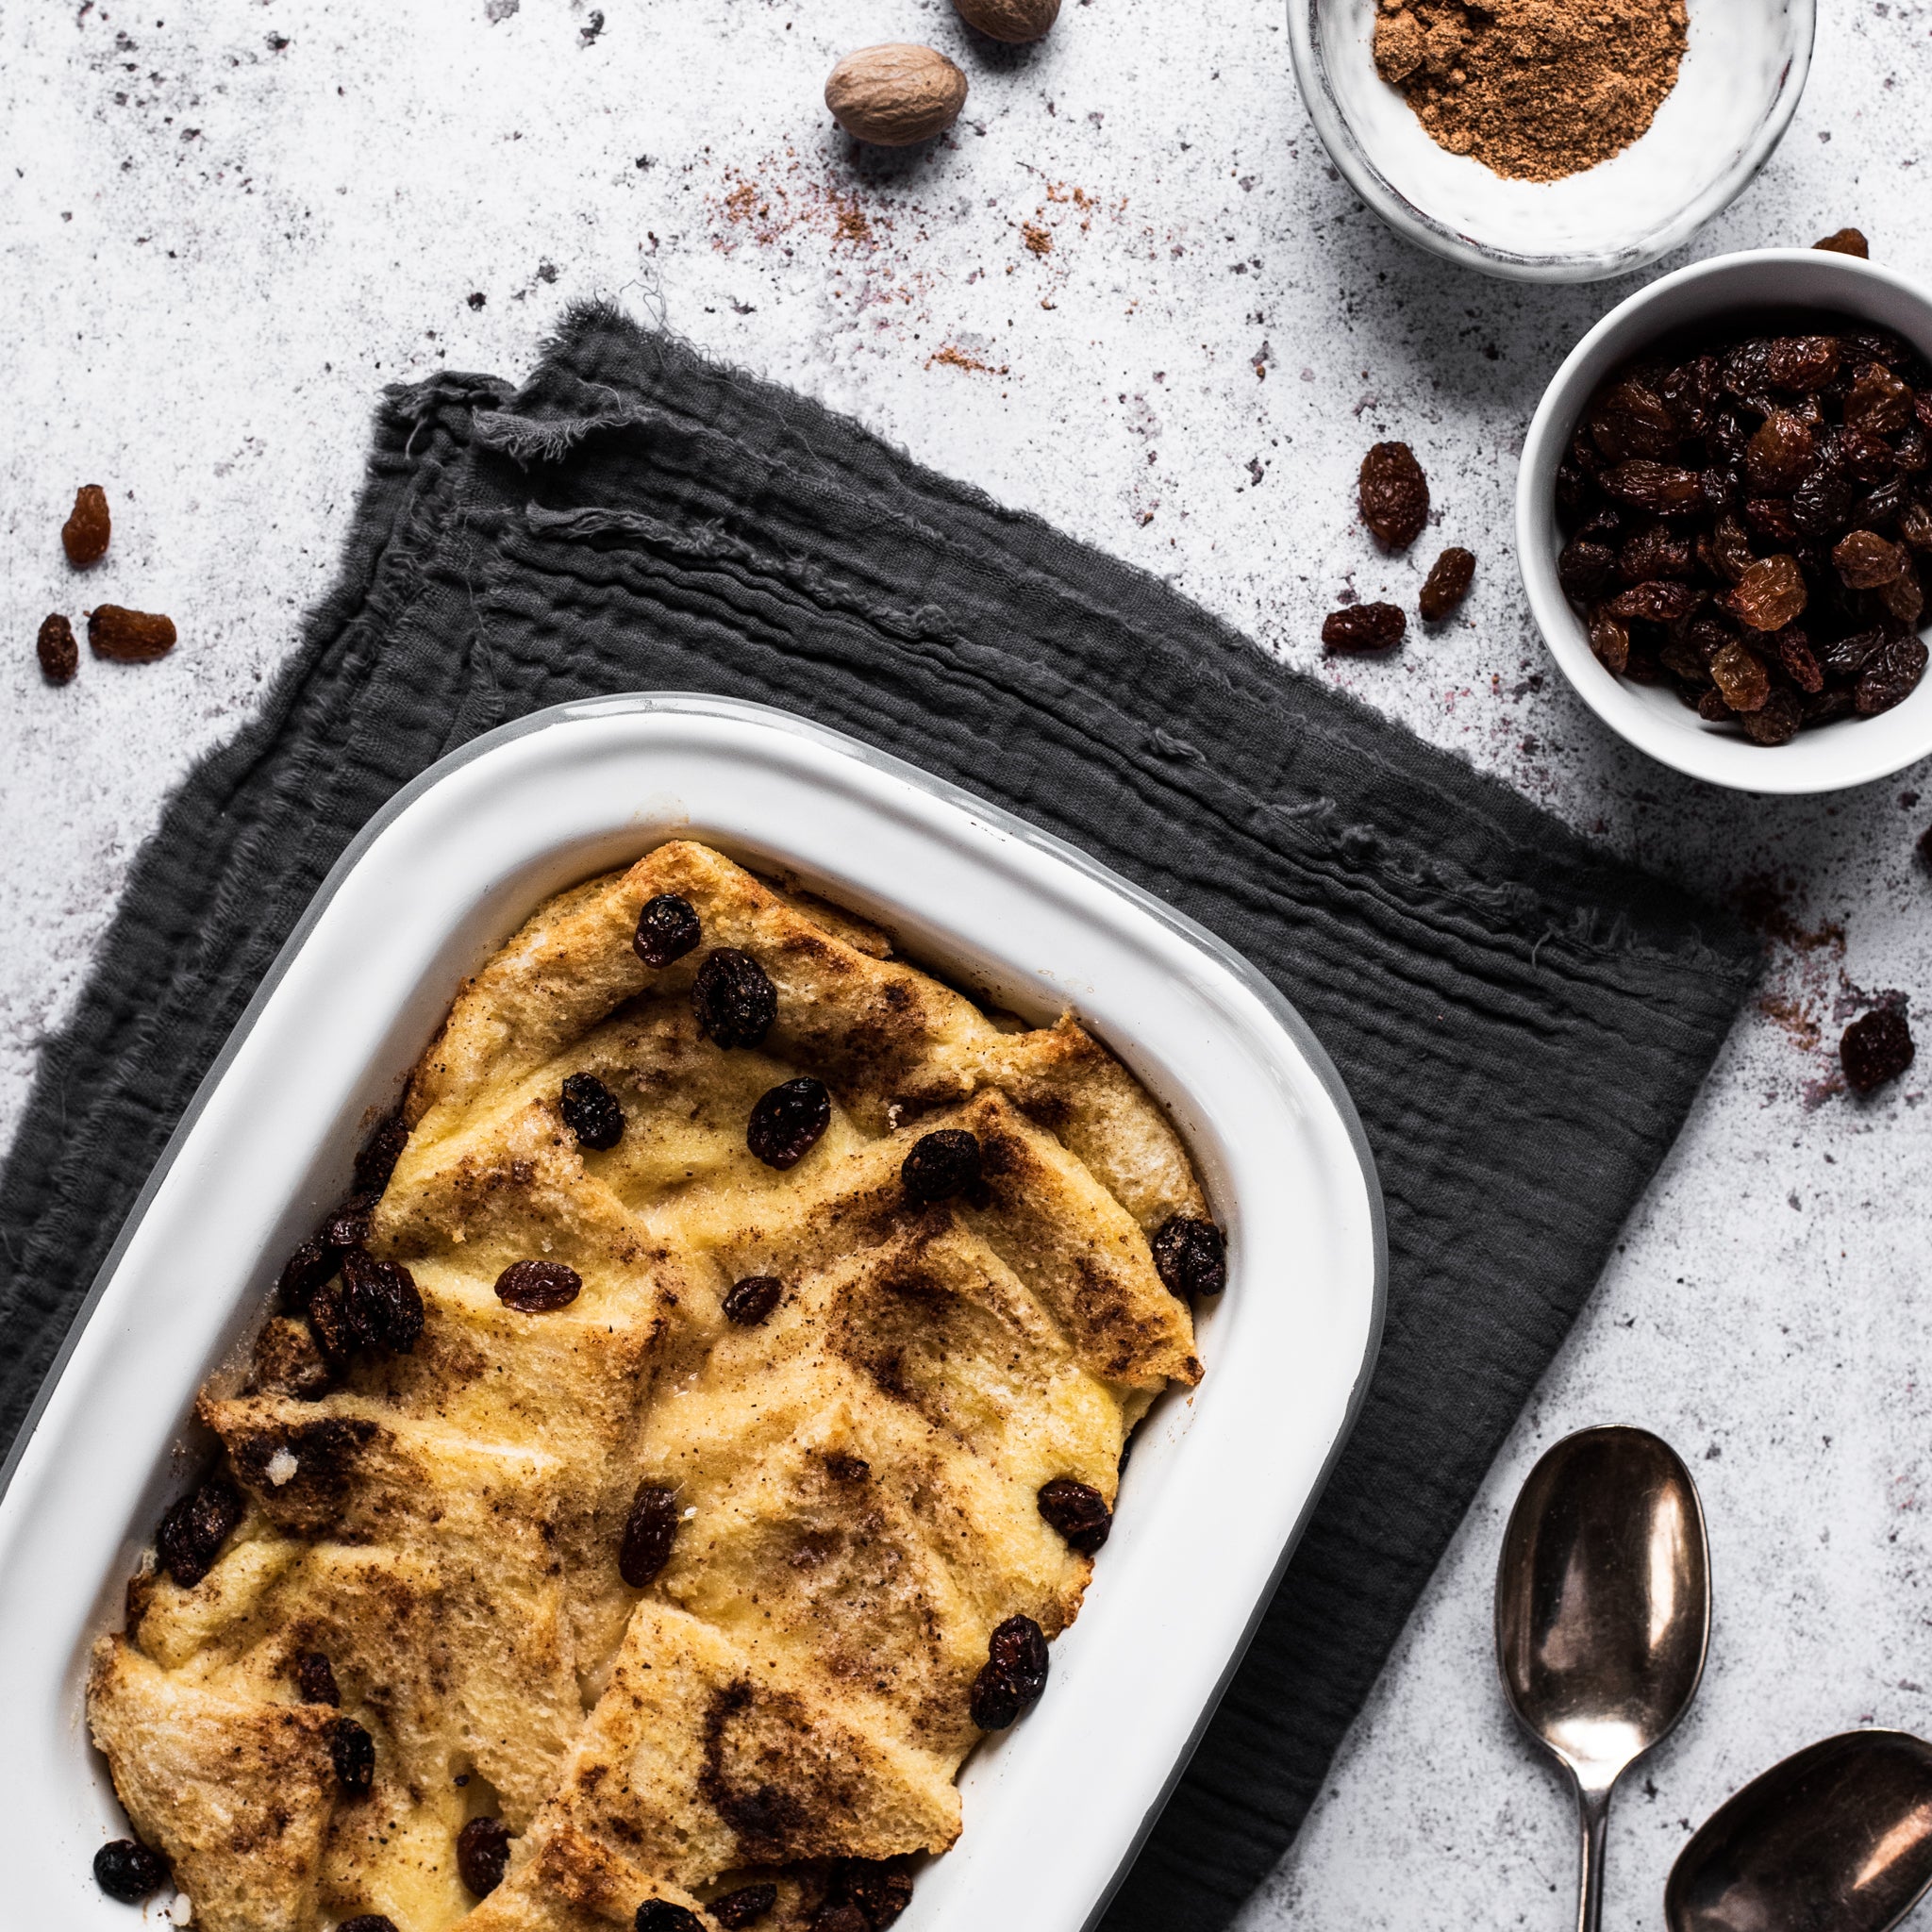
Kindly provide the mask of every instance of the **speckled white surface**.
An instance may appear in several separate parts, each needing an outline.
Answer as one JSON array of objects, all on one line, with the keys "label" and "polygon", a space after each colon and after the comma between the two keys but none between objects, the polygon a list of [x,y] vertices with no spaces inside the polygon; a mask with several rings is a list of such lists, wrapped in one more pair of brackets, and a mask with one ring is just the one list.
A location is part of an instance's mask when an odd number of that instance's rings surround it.
[{"label": "speckled white surface", "polygon": [[[1571,1827],[1557,1783],[1511,1732],[1489,1661],[1490,1572],[1508,1501],[1540,1449],[1574,1425],[1621,1419],[1659,1429],[1694,1465],[1713,1535],[1718,1612],[1709,1675],[1687,1726],[1623,1795],[1611,1829],[1609,1924],[1656,1924],[1663,1874],[1689,1828],[1740,1781],[1816,1735],[1871,1721],[1932,1730],[1932,1383],[1920,1384],[1932,1329],[1932,1115],[1922,1104],[1932,1059],[1870,1105],[1830,1091],[1836,1032],[1883,989],[1932,1010],[1932,882],[1910,850],[1932,813],[1932,770],[1833,801],[1764,802],[1701,791],[1610,741],[1553,675],[1522,605],[1507,546],[1515,449],[1545,375],[1620,288],[1513,289],[1448,268],[1394,242],[1334,181],[1292,90],[1278,9],[1227,0],[1070,0],[1050,42],[1028,53],[971,45],[941,0],[606,0],[601,13],[558,0],[18,1],[0,9],[0,349],[6,367],[0,656],[0,1133],[17,1119],[41,1038],[67,1013],[131,856],[190,758],[235,730],[334,567],[378,384],[446,365],[517,375],[564,302],[595,292],[658,314],[709,350],[820,395],[938,465],[1172,579],[1291,661],[1336,679],[1613,845],[1723,890],[1769,879],[1785,920],[1763,1009],[1745,1018],[1569,1347],[1513,1438],[1341,1759],[1308,1830],[1243,1922],[1341,1931],[1563,1924],[1570,1909]],[[1851,0],[1825,10],[1810,87],[1790,137],[1757,185],[1681,258],[1864,226],[1882,258],[1927,275],[1932,9]],[[971,75],[967,121],[931,154],[858,165],[817,101],[837,54],[883,39],[931,39]],[[1482,559],[1464,621],[1385,664],[1321,664],[1318,620],[1345,588],[1408,602],[1436,545],[1454,541]],[[84,664],[73,687],[47,691],[31,659],[40,617],[103,600],[173,613],[183,642],[158,667]],[[1363,446],[1384,434],[1409,440],[1432,475],[1438,521],[1411,559],[1381,560],[1353,521],[1351,479]],[[109,488],[115,545],[85,582],[67,572],[56,536],[76,483]]]}]

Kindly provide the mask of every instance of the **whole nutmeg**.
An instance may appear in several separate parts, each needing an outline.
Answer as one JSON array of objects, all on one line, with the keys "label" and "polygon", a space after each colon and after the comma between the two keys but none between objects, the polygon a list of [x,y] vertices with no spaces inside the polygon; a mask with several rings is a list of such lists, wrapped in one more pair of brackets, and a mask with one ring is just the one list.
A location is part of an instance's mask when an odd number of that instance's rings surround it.
[{"label": "whole nutmeg", "polygon": [[1057,21],[1061,0],[954,0],[955,8],[967,24],[991,38],[1007,43],[1023,43],[1042,37]]},{"label": "whole nutmeg", "polygon": [[840,61],[828,78],[824,92],[826,105],[843,130],[858,139],[883,146],[904,146],[926,140],[950,128],[961,110],[968,89],[964,73],[938,51],[922,45],[889,43],[855,51]]}]

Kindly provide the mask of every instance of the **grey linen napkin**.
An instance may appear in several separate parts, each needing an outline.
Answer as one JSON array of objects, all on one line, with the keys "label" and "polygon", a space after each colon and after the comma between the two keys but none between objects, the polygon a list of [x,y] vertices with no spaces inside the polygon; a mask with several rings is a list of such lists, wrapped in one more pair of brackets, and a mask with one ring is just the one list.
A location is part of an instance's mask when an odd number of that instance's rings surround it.
[{"label": "grey linen napkin", "polygon": [[449,750],[512,717],[570,698],[647,689],[722,692],[786,708],[897,754],[1064,837],[1221,935],[1268,974],[1314,1027],[1359,1107],[1386,1192],[1391,1271],[1382,1356],[1353,1437],[1245,1658],[1106,1918],[1109,1932],[1205,1932],[1224,1924],[1285,1848],[1494,1452],[1591,1288],[1621,1224],[1670,1146],[1753,975],[1755,949],[1729,918],[1591,849],[1520,797],[1320,684],[1291,674],[1164,585],[936,475],[807,400],[716,367],[603,307],[574,312],[525,389],[456,374],[389,392],[340,578],[253,724],[192,772],[139,858],[75,1016],[48,1046],[0,1188],[0,1443],[13,1438],[120,1224],[201,1077],[306,905],[353,835],[395,791]]}]

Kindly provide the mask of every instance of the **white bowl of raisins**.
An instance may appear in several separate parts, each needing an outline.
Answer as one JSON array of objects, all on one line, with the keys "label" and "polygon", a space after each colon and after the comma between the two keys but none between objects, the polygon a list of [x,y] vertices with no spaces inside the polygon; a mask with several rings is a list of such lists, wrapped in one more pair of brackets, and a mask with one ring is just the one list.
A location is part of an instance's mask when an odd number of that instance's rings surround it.
[{"label": "white bowl of raisins", "polygon": [[1517,488],[1518,557],[1530,607],[1560,669],[1599,719],[1660,762],[1716,784],[1765,793],[1812,793],[1871,783],[1932,755],[1932,691],[1925,632],[1932,578],[1932,291],[1898,272],[1832,252],[1787,248],[1724,256],[1667,275],[1613,309],[1577,344],[1547,389],[1525,438]]}]

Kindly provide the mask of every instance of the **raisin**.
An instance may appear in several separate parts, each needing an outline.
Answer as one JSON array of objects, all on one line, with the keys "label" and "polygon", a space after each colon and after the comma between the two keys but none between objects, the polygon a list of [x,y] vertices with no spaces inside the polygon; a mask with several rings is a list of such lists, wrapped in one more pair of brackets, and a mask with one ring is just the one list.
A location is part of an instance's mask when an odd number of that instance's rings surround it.
[{"label": "raisin", "polygon": [[1833,336],[1783,337],[1769,343],[1762,369],[1762,383],[1770,389],[1790,392],[1814,391],[1831,380],[1840,368],[1843,344]]},{"label": "raisin", "polygon": [[1795,620],[1806,608],[1808,594],[1798,561],[1788,554],[1759,559],[1747,570],[1724,601],[1731,614],[1753,630],[1771,631],[1781,629]]},{"label": "raisin", "polygon": [[697,971],[691,993],[699,1031],[724,1049],[760,1046],[776,1016],[776,990],[761,966],[748,954],[736,948],[717,948],[707,955]]},{"label": "raisin", "polygon": [[1221,1293],[1226,1285],[1225,1241],[1222,1230],[1211,1222],[1177,1214],[1163,1222],[1149,1243],[1157,1269],[1167,1289],[1178,1298],[1186,1299]]},{"label": "raisin", "polygon": [[1756,559],[1744,524],[1734,514],[1727,512],[1719,517],[1710,537],[1711,555],[1717,574],[1734,585]]},{"label": "raisin", "polygon": [[1853,531],[1840,541],[1832,552],[1832,560],[1841,581],[1852,590],[1874,590],[1895,580],[1907,568],[1907,557],[1902,549],[1868,528]]},{"label": "raisin", "polygon": [[365,1913],[339,1922],[335,1932],[399,1932],[393,1921],[384,1914],[375,1913]]},{"label": "raisin", "polygon": [[1722,391],[1716,357],[1705,354],[1671,370],[1663,378],[1658,390],[1685,437],[1704,436]]},{"label": "raisin", "polygon": [[857,1909],[870,1932],[882,1932],[895,1923],[910,1904],[913,1888],[912,1874],[899,1860],[841,1859],[831,1873],[827,1898],[838,1906]]},{"label": "raisin", "polygon": [[1777,498],[1752,498],[1743,505],[1743,518],[1751,533],[1761,541],[1788,549],[1794,548],[1802,537],[1791,504]]},{"label": "raisin", "polygon": [[342,1257],[341,1282],[358,1304],[358,1320],[371,1338],[369,1345],[383,1353],[411,1354],[424,1327],[425,1310],[420,1292],[408,1270],[396,1262],[379,1259],[358,1247],[346,1250]]},{"label": "raisin", "polygon": [[1793,490],[1814,459],[1816,446],[1810,429],[1792,413],[1779,409],[1767,416],[1747,445],[1745,455],[1746,477],[1754,495],[1778,497]]},{"label": "raisin", "polygon": [[1899,576],[1879,589],[1875,594],[1890,615],[1908,628],[1916,627],[1924,608],[1924,590],[1919,575],[1909,565]]},{"label": "raisin", "polygon": [[1579,602],[1587,602],[1607,587],[1617,567],[1618,554],[1606,544],[1579,537],[1567,544],[1557,558],[1558,582],[1567,595]]},{"label": "raisin", "polygon": [[1740,479],[1735,470],[1707,467],[1699,472],[1699,482],[1705,508],[1713,514],[1722,512],[1733,504],[1740,491]]},{"label": "raisin", "polygon": [[1690,540],[1660,524],[1639,532],[1623,546],[1618,558],[1618,572],[1626,585],[1665,578],[1689,578],[1692,573],[1692,549]]},{"label": "raisin", "polygon": [[569,1306],[579,1297],[583,1280],[576,1271],[558,1261],[531,1258],[515,1261],[501,1272],[494,1285],[499,1301],[517,1312],[531,1314],[554,1311]]},{"label": "raisin", "polygon": [[777,1276],[755,1275],[737,1280],[722,1300],[722,1309],[727,1320],[735,1324],[747,1327],[760,1325],[775,1308],[783,1293],[783,1283]]},{"label": "raisin", "polygon": [[1800,698],[1789,689],[1777,688],[1771,691],[1765,702],[1758,708],[1741,714],[1743,733],[1754,743],[1764,746],[1786,744],[1796,735],[1804,721]]},{"label": "raisin", "polygon": [[641,908],[632,944],[639,958],[650,968],[660,970],[691,951],[701,940],[701,925],[694,908],[683,897],[666,892],[650,898]]},{"label": "raisin", "polygon": [[120,662],[138,663],[153,661],[168,654],[176,642],[175,625],[166,616],[141,612],[112,605],[100,605],[88,614],[89,644],[96,656]]},{"label": "raisin", "polygon": [[1899,514],[1898,526],[1901,538],[1915,550],[1932,550],[1932,510],[1916,499],[1906,504]]},{"label": "raisin", "polygon": [[355,1720],[343,1718],[336,1721],[329,1733],[329,1752],[338,1783],[344,1792],[354,1795],[367,1794],[373,1784],[375,1757],[374,1741],[369,1732]]},{"label": "raisin", "polygon": [[1680,691],[1687,703],[1694,707],[1701,690],[1710,682],[1706,657],[1695,641],[1687,635],[1683,637],[1672,636],[1658,651],[1658,659],[1664,668],[1690,688],[1688,692]]},{"label": "raisin", "polygon": [[77,569],[86,568],[98,561],[108,551],[112,529],[108,497],[101,486],[91,484],[78,488],[72,510],[60,532],[61,541],[70,565]]},{"label": "raisin", "polygon": [[456,1845],[458,1875],[466,1889],[478,1899],[491,1893],[502,1881],[508,1855],[510,1833],[499,1817],[480,1816],[469,1820],[458,1833]]},{"label": "raisin", "polygon": [[1736,715],[1724,702],[1720,692],[1713,687],[1700,693],[1695,708],[1705,721],[1715,724],[1731,722]]},{"label": "raisin", "polygon": [[1617,464],[1604,474],[1603,486],[1608,494],[1630,507],[1666,516],[1690,513],[1703,507],[1702,486],[1696,472],[1646,459],[1634,459]]},{"label": "raisin", "polygon": [[563,1082],[558,1104],[559,1112],[580,1145],[594,1151],[606,1151],[617,1145],[625,1132],[625,1115],[616,1097],[605,1084],[591,1074],[578,1073],[568,1075]]},{"label": "raisin", "polygon": [[1840,1062],[1848,1085],[1856,1093],[1867,1094],[1907,1071],[1915,1058],[1915,1045],[1905,1012],[1890,1006],[1868,1013],[1847,1026],[1840,1042]]},{"label": "raisin", "polygon": [[1857,480],[1870,485],[1883,483],[1894,477],[1901,467],[1892,448],[1881,439],[1855,429],[1845,431],[1839,437],[1836,446],[1838,458],[1847,474]]},{"label": "raisin", "polygon": [[1880,363],[1874,360],[1857,371],[1844,397],[1843,413],[1846,425],[1873,436],[1892,436],[1902,430],[1912,418],[1913,394],[1909,387]]},{"label": "raisin", "polygon": [[101,1890],[118,1902],[132,1904],[141,1902],[166,1883],[170,1875],[169,1864],[158,1853],[134,1840],[119,1840],[101,1846],[92,1862],[94,1877]]},{"label": "raisin", "polygon": [[1688,616],[1703,602],[1702,593],[1682,582],[1653,581],[1633,586],[1611,599],[1607,607],[1610,615],[1624,620],[1640,620],[1657,623],[1670,623]]},{"label": "raisin", "polygon": [[1626,517],[1625,513],[1614,506],[1605,504],[1600,506],[1582,521],[1574,534],[1587,540],[1611,545],[1623,535]]},{"label": "raisin", "polygon": [[1573,461],[1567,459],[1558,463],[1555,480],[1555,497],[1559,509],[1569,515],[1574,515],[1584,508],[1591,495],[1591,481],[1588,474]]},{"label": "raisin", "polygon": [[1817,648],[1822,666],[1830,675],[1841,678],[1855,678],[1867,662],[1885,641],[1889,633],[1881,628],[1873,628],[1829,640]]},{"label": "raisin", "polygon": [[305,1651],[295,1657],[294,1676],[303,1702],[337,1707],[341,1702],[340,1691],[329,1658],[320,1652]]},{"label": "raisin", "polygon": [[634,1932],[705,1932],[702,1921],[689,1908],[660,1897],[654,1897],[638,1906],[634,1920]]},{"label": "raisin", "polygon": [[823,1082],[808,1075],[782,1082],[762,1094],[750,1112],[745,1141],[751,1153],[764,1164],[781,1172],[792,1168],[819,1141],[831,1122],[831,1098]]},{"label": "raisin", "polygon": [[989,1641],[989,1660],[976,1675],[971,1691],[971,1715],[976,1727],[986,1731],[1007,1729],[1041,1696],[1047,1680],[1049,1661],[1044,1634],[1035,1621],[1021,1614],[1006,1620],[994,1629]]},{"label": "raisin", "polygon": [[707,1908],[710,1916],[731,1932],[738,1932],[770,1913],[777,1903],[777,1887],[770,1882],[760,1882],[738,1888],[710,1903]]},{"label": "raisin", "polygon": [[42,676],[49,685],[59,686],[71,681],[78,669],[78,648],[70,622],[63,614],[52,613],[43,620],[37,634],[36,652]]},{"label": "raisin", "polygon": [[1707,441],[1712,453],[1727,465],[1740,465],[1752,430],[1748,422],[1736,409],[1726,408],[1716,413],[1707,433]]},{"label": "raisin", "polygon": [[1804,630],[1789,626],[1760,641],[1774,651],[1779,664],[1794,685],[1804,693],[1815,693],[1824,687],[1824,672]]},{"label": "raisin", "polygon": [[1615,462],[1635,458],[1662,458],[1675,454],[1683,434],[1676,418],[1664,398],[1635,378],[1627,378],[1600,391],[1591,405],[1589,426],[1591,439],[1603,455]]},{"label": "raisin", "polygon": [[175,1504],[163,1515],[156,1536],[159,1560],[177,1586],[191,1589],[205,1577],[227,1539],[241,1520],[244,1508],[241,1495],[224,1477],[212,1477]]},{"label": "raisin", "polygon": [[1903,701],[1920,683],[1927,663],[1927,645],[1915,635],[1889,636],[1861,669],[1853,696],[1857,713],[1868,716],[1886,711]]},{"label": "raisin", "polygon": [[1361,518],[1378,543],[1391,551],[1404,550],[1419,535],[1426,522],[1430,498],[1425,475],[1408,444],[1402,442],[1381,442],[1374,445],[1362,460],[1358,475],[1358,503]]},{"label": "raisin", "polygon": [[1654,651],[1647,645],[1634,639],[1630,645],[1624,674],[1631,681],[1643,685],[1655,685],[1660,682],[1662,674]]},{"label": "raisin", "polygon": [[1038,1492],[1037,1505],[1040,1514],[1075,1552],[1091,1555],[1106,1543],[1111,1525],[1111,1513],[1102,1495],[1090,1486],[1071,1477],[1057,1477],[1044,1484]]},{"label": "raisin", "polygon": [[399,1106],[381,1121],[357,1156],[353,1172],[355,1193],[375,1199],[380,1197],[408,1141],[409,1131]]},{"label": "raisin", "polygon": [[810,1923],[811,1932],[871,1932],[870,1923],[857,1906],[849,1903],[827,1901],[814,1915]]},{"label": "raisin", "polygon": [[1424,621],[1434,624],[1443,622],[1460,605],[1471,588],[1476,558],[1468,549],[1452,546],[1443,549],[1431,568],[1419,594],[1419,610]]},{"label": "raisin", "polygon": [[908,1199],[922,1206],[961,1196],[971,1199],[983,1192],[982,1145],[972,1133],[958,1129],[942,1129],[921,1136],[904,1159],[899,1175]]},{"label": "raisin", "polygon": [[1407,626],[1406,615],[1400,608],[1386,602],[1371,602],[1340,608],[1324,617],[1321,636],[1324,650],[1329,653],[1376,653],[1392,649],[1403,641]]},{"label": "raisin", "polygon": [[1821,459],[1797,486],[1790,502],[1790,519],[1798,531],[1807,537],[1823,540],[1834,538],[1845,528],[1851,517],[1856,493],[1849,478],[1837,463]]},{"label": "raisin", "polygon": [[1812,244],[1814,249],[1855,256],[1861,258],[1869,258],[1869,244],[1863,233],[1856,227],[1845,226]]},{"label": "raisin", "polygon": [[670,1559],[679,1520],[673,1490],[648,1480],[639,1484],[625,1527],[619,1554],[619,1572],[624,1582],[633,1588],[644,1588],[659,1574]]},{"label": "raisin", "polygon": [[1721,379],[1724,390],[1734,396],[1749,398],[1766,386],[1766,372],[1773,344],[1769,339],[1756,338],[1734,344],[1723,357],[1721,362]]},{"label": "raisin", "polygon": [[315,1238],[341,1253],[366,1241],[375,1203],[375,1197],[363,1193],[352,1193],[333,1208],[317,1227]]},{"label": "raisin", "polygon": [[1615,675],[1623,675],[1628,666],[1630,652],[1630,640],[1627,626],[1601,605],[1590,617],[1588,625],[1588,639],[1591,651],[1606,667]]},{"label": "raisin", "polygon": [[340,1257],[338,1249],[317,1237],[309,1237],[292,1250],[278,1278],[278,1305],[283,1312],[292,1315],[307,1315],[315,1293],[338,1270]]},{"label": "raisin", "polygon": [[1725,643],[1713,656],[1708,666],[1711,680],[1730,709],[1740,712],[1754,712],[1765,704],[1771,690],[1769,674],[1763,661],[1747,645],[1736,641]]}]

